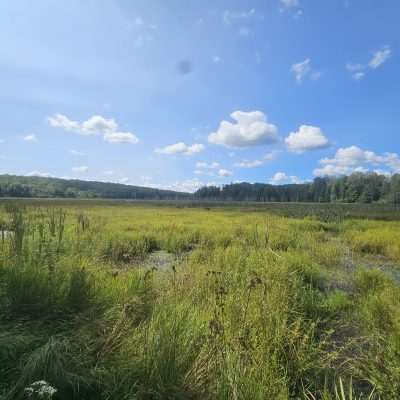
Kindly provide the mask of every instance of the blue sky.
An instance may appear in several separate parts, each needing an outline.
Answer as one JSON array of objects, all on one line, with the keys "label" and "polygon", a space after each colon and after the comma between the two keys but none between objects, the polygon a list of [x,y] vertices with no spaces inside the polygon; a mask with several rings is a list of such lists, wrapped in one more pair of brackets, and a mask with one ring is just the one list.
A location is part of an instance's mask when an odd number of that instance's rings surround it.
[{"label": "blue sky", "polygon": [[0,2],[0,115],[0,173],[92,179],[192,191],[205,184],[221,184],[238,181],[284,183],[311,180],[316,176],[346,174],[356,171],[373,170],[388,174],[400,171],[400,57],[400,1],[394,0],[273,0],[266,1],[90,0],[49,1],[14,0]]}]

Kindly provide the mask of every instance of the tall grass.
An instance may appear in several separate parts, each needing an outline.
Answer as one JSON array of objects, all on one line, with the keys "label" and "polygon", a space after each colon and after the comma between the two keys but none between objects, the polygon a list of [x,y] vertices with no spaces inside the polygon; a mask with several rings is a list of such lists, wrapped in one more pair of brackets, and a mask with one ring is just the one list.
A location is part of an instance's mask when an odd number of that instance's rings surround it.
[{"label": "tall grass", "polygon": [[[3,237],[0,248],[0,399],[23,399],[32,383],[43,380],[55,389],[53,399],[315,399],[332,400],[363,399],[398,399],[400,392],[400,310],[400,294],[398,286],[385,272],[348,265],[347,254],[354,252],[360,257],[381,252],[394,263],[397,256],[387,250],[397,244],[389,235],[382,235],[383,247],[371,247],[371,232],[393,232],[398,228],[392,222],[352,221],[327,213],[319,219],[295,219],[236,210],[198,210],[140,206],[88,207],[86,203],[77,209],[73,204],[62,210],[52,207],[7,207],[1,214],[2,226],[11,233]],[[145,268],[147,256],[158,249],[174,254],[176,262],[167,270]]]}]

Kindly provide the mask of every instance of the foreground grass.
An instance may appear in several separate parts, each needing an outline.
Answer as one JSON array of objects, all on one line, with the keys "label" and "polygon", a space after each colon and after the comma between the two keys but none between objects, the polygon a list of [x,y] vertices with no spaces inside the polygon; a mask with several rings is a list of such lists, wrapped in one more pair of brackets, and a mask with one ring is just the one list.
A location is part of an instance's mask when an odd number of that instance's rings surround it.
[{"label": "foreground grass", "polygon": [[[231,209],[183,209],[169,206],[78,204],[70,203],[60,210],[57,203],[35,204],[25,208],[8,206],[1,215],[3,231],[0,244],[0,399],[25,399],[29,393],[25,389],[37,381],[44,380],[57,390],[51,397],[55,399],[257,399],[397,399],[400,395],[400,292],[396,282],[386,270],[375,268],[367,257],[382,257],[392,269],[400,265],[398,223],[340,218],[314,218],[292,219],[264,213]],[[145,266],[148,255],[159,249],[175,255],[175,262],[163,271]]]}]

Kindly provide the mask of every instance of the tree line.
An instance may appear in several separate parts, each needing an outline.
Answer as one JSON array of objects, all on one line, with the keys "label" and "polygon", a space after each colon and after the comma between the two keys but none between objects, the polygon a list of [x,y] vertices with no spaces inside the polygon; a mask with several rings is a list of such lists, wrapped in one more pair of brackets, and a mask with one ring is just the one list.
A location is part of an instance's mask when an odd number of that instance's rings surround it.
[{"label": "tree line", "polygon": [[236,201],[275,202],[340,202],[357,203],[388,202],[400,204],[400,174],[395,174],[391,176],[387,176],[374,173],[365,173],[357,172],[348,176],[332,177],[320,177],[316,178],[311,182],[299,184],[276,185],[259,183],[232,183],[221,187],[215,186],[201,187],[194,195],[195,199],[208,200]]},{"label": "tree line", "polygon": [[152,188],[135,186],[113,183],[76,180],[68,180],[55,178],[35,177],[30,177],[7,175],[0,175],[0,197],[46,198],[94,198],[144,200],[180,200],[189,198],[191,194]]},{"label": "tree line", "polygon": [[7,175],[0,175],[0,197],[51,198],[96,198],[142,200],[201,200],[275,202],[330,202],[365,203],[382,202],[400,204],[400,174],[395,174],[391,176],[380,175],[375,173],[365,173],[357,172],[348,176],[334,177],[319,177],[310,182],[299,184],[276,185],[259,183],[234,183],[221,186],[212,186],[202,187],[193,194],[166,190],[113,183],[75,180],[68,180],[56,178],[30,177]]}]

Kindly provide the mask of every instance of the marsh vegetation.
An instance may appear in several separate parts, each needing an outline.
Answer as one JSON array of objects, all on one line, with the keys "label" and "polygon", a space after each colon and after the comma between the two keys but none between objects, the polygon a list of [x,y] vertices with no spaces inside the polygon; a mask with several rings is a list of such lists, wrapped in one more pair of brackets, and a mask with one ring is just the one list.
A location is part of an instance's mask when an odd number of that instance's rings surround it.
[{"label": "marsh vegetation", "polygon": [[0,277],[0,399],[27,399],[43,381],[49,386],[48,399],[261,399],[398,399],[400,395],[400,294],[399,286],[400,250],[400,227],[395,210],[381,212],[376,208],[364,208],[357,211],[314,207],[311,213],[300,207],[286,216],[281,208],[228,207],[139,204],[66,201],[15,201],[1,204]]}]

